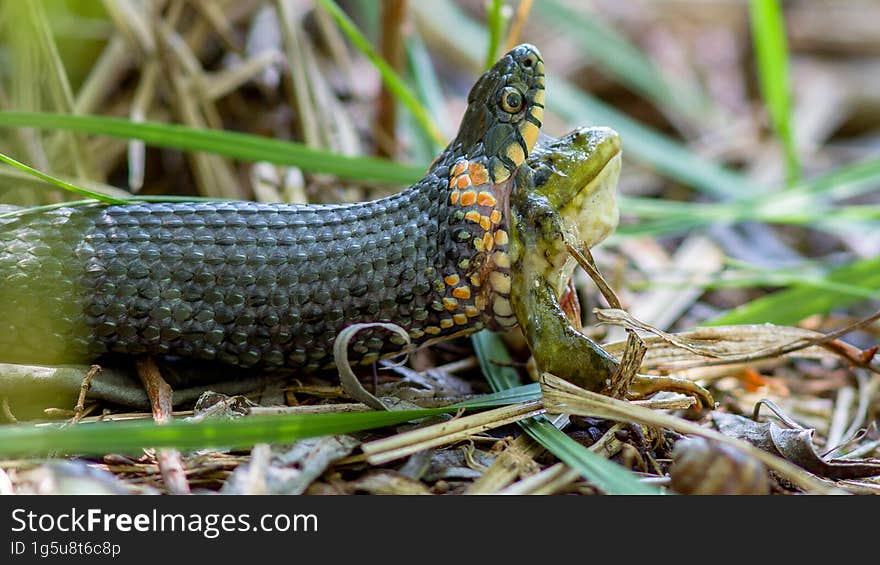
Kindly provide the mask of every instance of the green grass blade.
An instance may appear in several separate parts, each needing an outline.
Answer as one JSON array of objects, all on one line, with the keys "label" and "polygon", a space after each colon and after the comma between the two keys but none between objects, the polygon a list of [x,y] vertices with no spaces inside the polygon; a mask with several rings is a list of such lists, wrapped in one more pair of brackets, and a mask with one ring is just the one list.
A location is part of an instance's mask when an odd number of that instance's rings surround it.
[{"label": "green grass blade", "polygon": [[162,426],[146,421],[80,425],[64,428],[17,425],[0,427],[0,457],[35,456],[54,453],[71,454],[136,453],[146,447],[187,449],[220,448],[246,448],[258,443],[284,443],[321,435],[345,433],[397,424],[429,415],[431,411],[392,411],[337,414],[285,415],[247,418],[234,421],[205,421],[196,423],[176,422]]},{"label": "green grass blade", "polygon": [[590,15],[581,10],[576,10],[558,0],[544,0],[541,10],[536,11],[536,16],[564,34],[578,46],[603,69],[615,77],[624,85],[661,107],[672,109],[694,120],[706,119],[714,110],[710,100],[701,94],[674,84],[661,75],[656,66],[642,51],[617,32],[596,14]]},{"label": "green grass blade", "polygon": [[[46,205],[18,208],[11,211],[0,214],[0,219],[10,218],[41,213],[61,208],[68,208],[96,204],[96,199],[93,198],[85,200],[79,200],[56,203]],[[137,202],[210,202],[227,201],[223,199],[207,197],[198,197],[167,195],[135,195],[114,203],[119,204],[125,204]]]},{"label": "green grass blade", "polygon": [[[609,494],[630,494],[634,495],[661,494],[657,488],[641,483],[632,472],[590,451],[567,436],[553,425],[546,416],[538,416],[518,422],[524,431],[549,451],[604,491]],[[494,390],[501,391],[516,386],[519,381],[518,373],[511,365],[512,359],[499,335],[486,331],[482,331],[473,335],[472,339],[483,373]]]},{"label": "green grass blade", "polygon": [[523,429],[534,439],[568,465],[608,494],[629,495],[656,495],[663,494],[657,488],[640,482],[634,474],[619,465],[588,450],[555,427],[547,417],[539,416],[521,422]]},{"label": "green grass blade", "polygon": [[76,186],[60,179],[39,171],[12,158],[0,153],[0,161],[1,161],[24,172],[67,191],[83,196],[89,197],[99,201],[114,204],[120,204],[125,202],[124,200]]},{"label": "green grass blade", "polygon": [[542,395],[539,383],[531,383],[531,384],[515,386],[484,395],[454,404],[455,408],[483,408],[491,406],[511,404],[539,399]]},{"label": "green grass blade", "polygon": [[283,443],[324,435],[349,433],[397,424],[438,414],[455,412],[462,408],[475,409],[508,405],[540,397],[540,390],[535,384],[474,399],[447,407],[404,411],[380,411],[328,414],[306,414],[259,416],[238,419],[234,421],[208,420],[193,423],[182,421],[160,426],[148,421],[84,424],[63,428],[42,426],[18,425],[0,426],[0,457],[34,456],[54,453],[99,455],[111,452],[136,453],[147,447],[164,447],[182,449],[227,448],[246,448],[258,443]]},{"label": "green grass blade", "polygon": [[[857,261],[828,273],[820,284],[805,281],[790,288],[764,296],[743,305],[709,321],[704,325],[726,325],[760,323],[771,323],[783,325],[793,325],[811,315],[829,313],[833,308],[844,307],[867,298],[864,294],[848,291],[850,288],[866,290],[869,297],[880,298],[880,257]],[[843,285],[835,289],[834,284]]]},{"label": "green grass blade", "polygon": [[847,165],[784,190],[774,190],[735,201],[710,203],[621,196],[619,200],[621,211],[642,221],[636,224],[623,225],[615,232],[617,237],[649,235],[657,236],[678,233],[701,226],[726,222],[755,221],[776,224],[801,225],[837,233],[842,228],[853,228],[857,223],[867,229],[877,229],[876,223],[880,218],[880,211],[876,205],[839,206],[834,201],[857,197],[880,188],[880,160],[873,159]]},{"label": "green grass blade", "polygon": [[45,113],[15,112],[0,112],[0,126],[40,128],[44,129],[74,131],[127,139],[139,139],[149,145],[187,151],[198,151],[212,153],[250,162],[266,161],[278,164],[296,166],[308,171],[331,174],[343,178],[364,181],[376,181],[397,184],[409,184],[418,180],[424,175],[425,168],[405,166],[386,160],[363,157],[351,157],[312,148],[302,144],[235,132],[193,128],[179,125],[154,122],[136,123],[123,119],[100,116],[87,116]]},{"label": "green grass blade", "polygon": [[425,108],[393,69],[375,50],[368,40],[357,27],[333,0],[316,0],[331,15],[341,30],[364,56],[368,58],[378,70],[384,84],[410,111],[424,130],[441,146],[446,146],[446,141],[442,133],[433,121]]},{"label": "green grass blade", "polygon": [[800,176],[800,166],[795,145],[791,119],[791,98],[785,30],[781,6],[778,0],[750,0],[750,17],[753,40],[757,61],[759,80],[762,94],[775,130],[785,148],[789,183],[796,182]]},{"label": "green grass blade", "polygon": [[794,186],[787,191],[793,193],[802,193],[814,195],[823,195],[833,199],[852,198],[875,190],[880,189],[880,159],[870,159],[838,167],[827,173],[811,180]]},{"label": "green grass blade", "polygon": [[491,0],[487,9],[486,20],[489,36],[486,54],[483,65],[484,69],[488,69],[494,64],[497,59],[501,38],[506,21],[503,15],[503,0]]},{"label": "green grass blade", "polygon": [[732,170],[701,157],[680,143],[632,119],[595,98],[584,93],[565,81],[549,79],[550,87],[548,109],[574,123],[587,123],[612,127],[620,133],[625,155],[652,167],[662,174],[692,187],[711,196],[732,199],[741,199],[764,192],[758,185]]},{"label": "green grass blade", "polygon": [[[404,38],[404,47],[407,63],[407,67],[416,93],[436,124],[443,124],[447,122],[444,95],[428,51],[421,38],[415,33]],[[420,127],[411,127],[412,134],[419,142],[414,144],[414,153],[416,162],[431,162],[444,147],[439,144]],[[448,126],[443,132],[451,130]],[[415,119],[408,113],[410,120]]]},{"label": "green grass blade", "polygon": [[499,391],[513,388],[520,385],[519,371],[512,365],[512,359],[503,343],[496,334],[486,331],[475,333],[471,340],[482,370],[494,390]]}]

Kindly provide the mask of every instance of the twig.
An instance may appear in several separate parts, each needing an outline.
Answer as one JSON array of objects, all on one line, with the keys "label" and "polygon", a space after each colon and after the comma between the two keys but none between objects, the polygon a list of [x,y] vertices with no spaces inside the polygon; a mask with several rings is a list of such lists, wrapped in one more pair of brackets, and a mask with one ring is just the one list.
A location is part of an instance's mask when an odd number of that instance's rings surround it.
[{"label": "twig", "polygon": [[[834,331],[815,338],[806,338],[799,340],[778,348],[779,353],[773,354],[772,350],[763,356],[778,356],[802,349],[812,346],[824,346],[834,352],[839,353],[843,353],[830,346],[832,342],[836,340],[844,335],[880,320],[880,310],[867,317]],[[870,370],[880,375],[880,370],[857,356],[849,357],[847,354],[846,358],[858,366]]]},{"label": "twig", "polygon": [[[403,53],[402,30],[407,8],[407,0],[385,0],[382,4],[382,33],[380,39],[380,54],[394,71],[399,73],[403,64]],[[396,157],[396,97],[383,81],[378,102],[379,105],[375,122],[376,134],[376,139],[382,141],[376,145],[379,155],[391,158]]]},{"label": "twig", "polygon": [[621,303],[616,294],[598,270],[595,265],[591,252],[586,246],[576,247],[568,241],[564,242],[569,252],[592,279],[605,298],[611,308],[622,309]]},{"label": "twig", "polygon": [[606,310],[595,310],[598,317],[605,323],[613,323],[628,327],[633,327],[653,333],[662,339],[676,346],[701,356],[714,357],[712,360],[701,362],[700,366],[716,366],[742,363],[778,357],[814,346],[822,347],[846,360],[856,366],[880,375],[880,369],[872,364],[862,352],[848,344],[837,341],[839,337],[870,324],[880,319],[880,310],[870,316],[827,334],[819,334],[814,337],[803,337],[786,344],[743,354],[724,355],[709,351],[697,344],[689,343],[676,336],[662,331],[636,319],[624,310]]},{"label": "twig", "polygon": [[647,349],[643,340],[633,331],[627,329],[628,337],[628,342],[616,371],[610,380],[610,384],[606,387],[609,395],[615,398],[624,398],[637,374],[640,368]]},{"label": "twig", "polygon": [[[157,424],[161,425],[172,422],[172,389],[162,376],[160,371],[152,357],[138,357],[135,363],[138,375],[150,399],[154,420]],[[158,449],[156,455],[157,462],[164,482],[169,492],[173,494],[189,494],[190,490],[180,452],[175,449]]]},{"label": "twig", "polygon": [[706,357],[719,358],[718,354],[697,344],[693,344],[682,338],[659,329],[644,322],[636,318],[626,311],[621,309],[611,308],[609,309],[594,309],[593,312],[600,323],[617,325],[627,329],[627,331],[638,330],[646,331],[653,334],[667,342],[697,355]]},{"label": "twig", "polygon": [[91,365],[89,369],[84,376],[82,380],[80,391],[76,405],[75,404],[74,414],[69,423],[72,424],[76,424],[86,415],[85,410],[85,401],[87,394],[90,389],[92,379],[103,369],[98,365]]}]

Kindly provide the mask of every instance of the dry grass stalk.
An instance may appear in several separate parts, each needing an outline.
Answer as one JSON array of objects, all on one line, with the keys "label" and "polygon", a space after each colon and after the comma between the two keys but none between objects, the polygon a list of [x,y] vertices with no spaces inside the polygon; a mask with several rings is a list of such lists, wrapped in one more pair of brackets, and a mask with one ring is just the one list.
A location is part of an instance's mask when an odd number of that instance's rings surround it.
[{"label": "dry grass stalk", "polygon": [[548,412],[574,414],[592,417],[604,418],[625,422],[634,422],[649,426],[672,429],[680,433],[695,435],[730,445],[745,452],[761,461],[778,474],[811,494],[841,494],[840,490],[831,486],[789,462],[755,447],[743,441],[731,438],[711,429],[706,428],[680,418],[648,409],[582,389],[548,373],[543,373],[541,380],[544,402]]},{"label": "dry grass stalk", "polygon": [[524,26],[532,7],[533,0],[520,0],[510,25],[505,43],[504,52],[508,51],[520,43],[520,37]]},{"label": "dry grass stalk", "polygon": [[275,0],[274,4],[278,15],[285,55],[289,68],[289,84],[292,96],[291,107],[295,109],[300,121],[301,132],[303,141],[308,145],[314,147],[323,147],[317,120],[318,113],[309,91],[309,83],[304,59],[302,46],[304,42],[301,38],[302,32],[299,21],[294,17],[295,7],[289,0]]},{"label": "dry grass stalk", "polygon": [[263,415],[290,414],[318,414],[337,413],[360,412],[368,411],[373,409],[362,403],[336,403],[334,404],[302,405],[303,406],[256,406],[250,408],[249,414],[254,416]]},{"label": "dry grass stalk", "polygon": [[[526,434],[522,434],[512,441],[495,459],[490,467],[466,490],[466,494],[489,494],[496,493],[512,483],[519,477],[527,476],[538,471],[539,467],[534,458],[544,453],[545,449]],[[567,415],[557,415],[550,418],[553,425],[562,430],[569,422]]]},{"label": "dry grass stalk", "polygon": [[[726,326],[704,328],[678,334],[669,334],[636,319],[626,311],[618,309],[595,310],[600,321],[623,326],[631,330],[640,330],[653,333],[662,341],[689,352],[698,358],[710,357],[715,359],[703,360],[699,365],[725,365],[764,360],[798,353],[801,357],[818,355],[814,348],[820,347],[834,355],[825,355],[820,357],[841,357],[850,363],[879,374],[880,370],[862,356],[862,352],[853,347],[838,340],[842,335],[872,324],[880,318],[880,311],[828,334],[795,328],[769,324]],[[619,342],[605,347],[609,350],[620,348]],[[752,350],[745,349],[751,341]]]},{"label": "dry grass stalk", "polygon": [[503,407],[406,432],[384,439],[363,444],[362,449],[370,464],[380,465],[422,450],[449,444],[465,439],[473,435],[543,413],[544,409],[540,399]]},{"label": "dry grass stalk", "polygon": [[12,481],[9,476],[4,469],[0,468],[0,496],[5,495],[11,495],[15,493],[14,488]]},{"label": "dry grass stalk", "polygon": [[[498,494],[527,495],[556,494],[564,491],[572,484],[578,481],[581,477],[580,473],[572,469],[563,463],[557,463],[534,475],[528,477],[501,490]],[[625,426],[616,423],[604,433],[602,437],[587,449],[609,459],[621,450],[623,443],[616,437],[616,433]]]},{"label": "dry grass stalk", "polygon": [[501,490],[497,494],[516,495],[530,495],[553,494],[561,491],[580,478],[580,474],[563,463],[557,463],[539,472],[525,478]]}]

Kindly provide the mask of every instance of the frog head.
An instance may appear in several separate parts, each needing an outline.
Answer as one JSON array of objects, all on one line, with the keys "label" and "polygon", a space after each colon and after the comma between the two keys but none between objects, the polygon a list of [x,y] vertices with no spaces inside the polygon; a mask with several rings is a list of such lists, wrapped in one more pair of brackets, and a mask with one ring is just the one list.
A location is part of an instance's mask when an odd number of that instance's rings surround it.
[{"label": "frog head", "polygon": [[539,277],[550,283],[557,293],[561,293],[575,266],[575,262],[568,252],[565,243],[590,247],[602,241],[616,228],[619,216],[616,200],[616,188],[621,166],[621,145],[618,133],[606,127],[579,128],[558,139],[538,143],[528,161],[528,166],[519,170],[511,200],[511,213],[514,220],[511,256],[521,264],[520,271],[529,280]]},{"label": "frog head", "polygon": [[621,164],[621,144],[619,134],[610,128],[602,127],[579,128],[561,138],[546,142],[538,146],[529,162],[531,169],[531,179],[527,186],[532,193],[546,197],[551,209],[558,212],[564,228],[573,241],[591,247],[602,241],[616,228],[619,218],[615,195]]}]

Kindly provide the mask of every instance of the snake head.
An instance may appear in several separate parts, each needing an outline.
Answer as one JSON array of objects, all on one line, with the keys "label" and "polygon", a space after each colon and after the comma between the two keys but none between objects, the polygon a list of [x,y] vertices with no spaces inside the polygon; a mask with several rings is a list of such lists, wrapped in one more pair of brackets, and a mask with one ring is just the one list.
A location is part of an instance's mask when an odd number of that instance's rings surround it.
[{"label": "snake head", "polygon": [[493,184],[503,183],[522,165],[536,144],[543,118],[545,81],[543,61],[537,48],[528,44],[521,44],[508,52],[483,74],[471,90],[468,99],[468,107],[462,120],[457,137],[451,144],[449,150],[454,154],[465,157],[471,162],[482,162],[489,174]]}]

